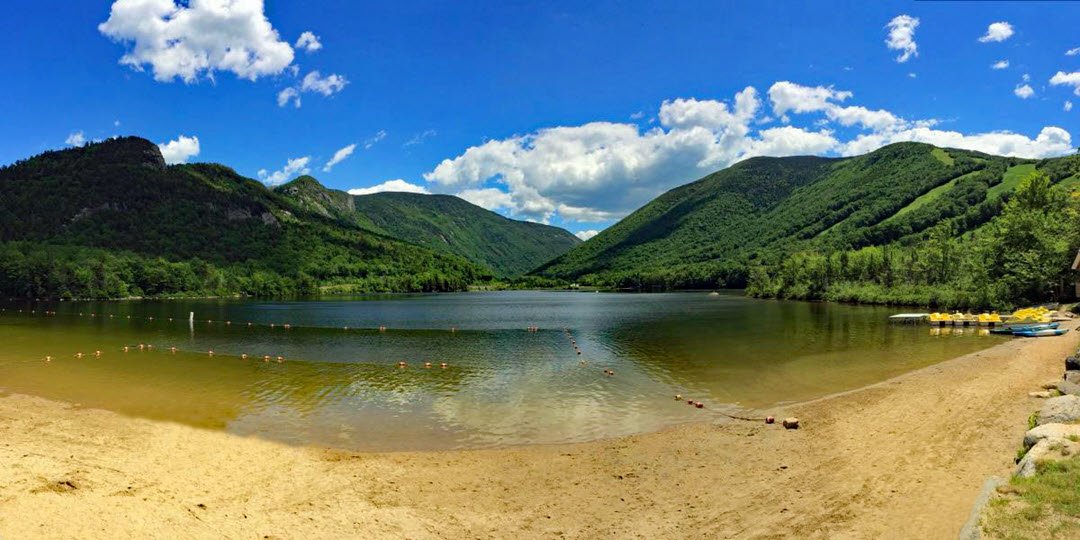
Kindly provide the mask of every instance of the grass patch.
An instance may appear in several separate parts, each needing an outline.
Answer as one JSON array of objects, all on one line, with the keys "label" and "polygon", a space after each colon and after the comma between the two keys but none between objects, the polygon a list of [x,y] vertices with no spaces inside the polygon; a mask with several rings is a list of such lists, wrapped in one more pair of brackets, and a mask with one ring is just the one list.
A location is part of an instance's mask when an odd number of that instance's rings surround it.
[{"label": "grass patch", "polygon": [[1022,164],[1011,167],[1005,172],[1002,182],[991,187],[987,192],[987,200],[1010,192],[1014,190],[1021,180],[1035,170],[1035,164]]},{"label": "grass patch", "polygon": [[955,162],[953,158],[944,150],[940,148],[934,148],[931,153],[936,158],[943,163],[948,166],[952,166]]},{"label": "grass patch", "polygon": [[1014,478],[1008,485],[998,491],[1004,495],[991,500],[984,515],[982,525],[984,533],[991,538],[1019,539],[1026,538],[1080,538],[1080,456],[1067,460],[1039,464],[1037,468],[1038,473],[1030,478]]}]

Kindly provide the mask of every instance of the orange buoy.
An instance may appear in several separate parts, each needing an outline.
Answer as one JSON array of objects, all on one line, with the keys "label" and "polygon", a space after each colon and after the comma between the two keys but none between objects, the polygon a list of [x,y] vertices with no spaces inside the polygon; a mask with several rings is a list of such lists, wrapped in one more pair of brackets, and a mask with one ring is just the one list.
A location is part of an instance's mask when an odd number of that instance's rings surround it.
[{"label": "orange buoy", "polygon": [[177,352],[177,348],[175,346],[170,348],[170,352],[175,354]]},{"label": "orange buoy", "polygon": [[398,364],[399,368],[403,368],[407,365],[405,361],[399,361]]},{"label": "orange buoy", "polygon": [[52,361],[52,357],[50,356],[46,356],[44,359],[45,362],[47,363]]},{"label": "orange buoy", "polygon": [[284,358],[281,356],[277,356],[277,361],[278,363],[282,363],[284,362]]},{"label": "orange buoy", "polygon": [[694,403],[695,407],[700,409],[704,407],[704,405],[703,403],[698,401]]},{"label": "orange buoy", "polygon": [[242,359],[247,359],[248,355],[245,353],[244,352],[241,356]]},{"label": "orange buoy", "polygon": [[213,350],[209,350],[208,352],[208,356],[212,356],[214,355],[214,351]]},{"label": "orange buoy", "polygon": [[83,357],[83,353],[79,352],[75,354],[75,357],[81,359]]},{"label": "orange buoy", "polygon": [[270,358],[270,356],[268,355],[264,355],[263,360],[265,362],[269,362]]},{"label": "orange buoy", "polygon": [[425,368],[429,368],[429,370],[432,366],[432,363],[430,362],[425,362]]},{"label": "orange buoy", "polygon": [[95,352],[95,356],[98,357],[102,356],[102,351],[98,350],[96,351]]},{"label": "orange buoy", "polygon": [[129,348],[128,346],[124,346],[123,348],[123,352],[129,352]]},{"label": "orange buoy", "polygon": [[440,364],[440,366],[441,368],[446,369],[448,366],[448,364],[444,362]]}]

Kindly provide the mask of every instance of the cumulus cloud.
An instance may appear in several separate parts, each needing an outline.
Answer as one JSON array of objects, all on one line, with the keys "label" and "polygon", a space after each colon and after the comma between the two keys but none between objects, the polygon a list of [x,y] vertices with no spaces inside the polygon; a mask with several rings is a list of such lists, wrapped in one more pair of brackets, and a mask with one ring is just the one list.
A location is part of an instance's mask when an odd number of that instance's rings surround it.
[{"label": "cumulus cloud", "polygon": [[301,100],[300,93],[296,88],[288,87],[279,92],[277,96],[277,103],[279,107],[283,107],[292,102],[297,109],[301,106]]},{"label": "cumulus cloud", "polygon": [[889,30],[888,36],[885,42],[888,48],[892,50],[897,50],[902,52],[895,58],[897,62],[902,63],[906,62],[913,56],[918,57],[917,43],[914,39],[915,31],[920,23],[919,19],[903,14],[893,18],[885,27]]},{"label": "cumulus cloud", "polygon": [[322,169],[325,172],[330,172],[334,166],[348,158],[354,151],[357,145],[355,144],[350,144],[336,151],[330,160],[326,163]]},{"label": "cumulus cloud", "polygon": [[510,194],[495,188],[485,188],[481,189],[470,189],[459,192],[455,195],[473,204],[489,210],[510,209],[514,209],[514,201]]},{"label": "cumulus cloud", "polygon": [[[509,215],[545,222],[557,216],[567,221],[592,222],[618,219],[667,190],[752,156],[827,155],[859,155],[895,142],[915,141],[1017,157],[1043,157],[1070,153],[1070,133],[1058,127],[1047,126],[1034,138],[1006,131],[971,134],[935,129],[935,119],[905,119],[888,111],[850,103],[853,93],[828,86],[806,86],[781,80],[770,87],[767,96],[771,113],[790,122],[795,115],[819,115],[814,129],[789,125],[761,129],[763,116],[762,101],[756,89],[747,86],[728,101],[688,98],[665,100],[659,108],[657,126],[646,129],[632,123],[597,122],[547,128],[530,133],[492,140],[466,149],[458,156],[444,160],[424,176],[434,191],[454,193],[485,208],[505,210]],[[841,141],[834,129],[860,129],[861,133]]]},{"label": "cumulus cloud", "polygon": [[83,131],[79,130],[70,133],[65,140],[65,144],[71,146],[82,146],[86,144],[87,140]]},{"label": "cumulus cloud", "polygon": [[596,230],[584,230],[573,234],[583,241],[588,240],[600,233]]},{"label": "cumulus cloud", "polygon": [[351,189],[347,192],[352,195],[367,195],[382,192],[401,192],[425,194],[429,193],[425,187],[413,184],[401,179],[393,179],[371,187]]},{"label": "cumulus cloud", "polygon": [[1080,95],[1080,71],[1068,73],[1058,71],[1049,81],[1051,85],[1056,86],[1061,85],[1073,87],[1075,95]]},{"label": "cumulus cloud", "polygon": [[364,141],[364,149],[368,150],[381,141],[387,136],[387,132],[384,130],[379,130],[376,134]]},{"label": "cumulus cloud", "polygon": [[579,221],[599,221],[619,218],[664,191],[744,158],[759,155],[778,156],[824,152],[837,142],[827,130],[811,131],[789,126],[764,130],[754,137],[749,130],[761,105],[756,90],[750,86],[736,94],[732,104],[714,100],[683,99],[667,100],[661,105],[658,117],[660,126],[644,131],[634,124],[593,122],[581,125],[547,128],[531,134],[489,141],[441,163],[424,178],[445,191],[457,191],[460,196],[488,208],[504,208],[514,215],[545,222],[555,215]]},{"label": "cumulus cloud", "polygon": [[1010,64],[1008,59],[1003,59],[991,65],[991,68],[995,70],[999,70],[1008,68]]},{"label": "cumulus cloud", "polygon": [[991,23],[988,27],[986,33],[977,40],[981,42],[985,43],[989,42],[1001,42],[1006,40],[1014,34],[1014,30],[1011,24],[1004,21]]},{"label": "cumulus cloud", "polygon": [[336,74],[331,74],[324,77],[317,71],[311,71],[303,79],[301,85],[301,90],[305,92],[316,92],[325,96],[329,96],[341,91],[349,82],[343,77]]},{"label": "cumulus cloud", "polygon": [[282,184],[298,176],[310,173],[310,169],[308,165],[310,161],[310,156],[305,156],[301,157],[288,159],[286,165],[280,170],[269,172],[265,169],[259,170],[257,174],[262,181],[270,186],[274,186]]},{"label": "cumulus cloud", "polygon": [[180,135],[177,139],[159,144],[158,146],[166,163],[171,165],[174,164],[185,163],[192,157],[197,156],[200,152],[200,143],[198,137],[193,136],[191,137]]},{"label": "cumulus cloud", "polygon": [[800,113],[823,112],[829,120],[835,121],[844,126],[858,125],[867,128],[879,130],[895,127],[903,121],[886,110],[871,110],[861,106],[843,106],[838,104],[854,96],[850,91],[838,91],[830,87],[817,86],[813,87],[805,86],[787,81],[780,81],[771,86],[768,93],[774,114],[784,118],[788,112]]},{"label": "cumulus cloud", "polygon": [[298,109],[301,105],[301,93],[309,93],[314,92],[328,97],[344,89],[348,82],[344,77],[336,74],[330,74],[324,77],[319,71],[311,71],[303,78],[298,86],[290,86],[280,91],[277,95],[277,102],[279,107],[283,107],[292,102]]},{"label": "cumulus cloud", "polygon": [[1037,158],[1057,156],[1069,153],[1073,150],[1070,133],[1059,127],[1049,126],[1043,128],[1034,140],[1022,134],[1005,131],[999,131],[968,135],[954,131],[938,130],[923,126],[919,126],[894,132],[884,133],[863,134],[841,146],[839,153],[846,156],[863,154],[892,143],[910,141],[928,143],[938,146],[973,150],[991,154],[1012,157]]},{"label": "cumulus cloud", "polygon": [[1022,99],[1028,99],[1034,95],[1034,90],[1030,85],[1026,84],[1018,85],[1014,88],[1014,94],[1018,97]]},{"label": "cumulus cloud", "polygon": [[318,37],[312,31],[304,31],[295,43],[296,48],[304,50],[309,53],[317,51],[321,49],[322,45]]},{"label": "cumulus cloud", "polygon": [[203,74],[212,77],[215,71],[228,71],[240,78],[254,81],[261,76],[279,74],[294,60],[294,51],[288,43],[281,41],[277,32],[266,17],[262,0],[192,0],[178,4],[172,0],[116,0],[112,5],[109,18],[98,26],[99,32],[115,41],[129,45],[129,50],[120,58],[120,63],[138,70],[150,67],[156,80],[164,82],[179,78],[188,83],[194,82]]}]

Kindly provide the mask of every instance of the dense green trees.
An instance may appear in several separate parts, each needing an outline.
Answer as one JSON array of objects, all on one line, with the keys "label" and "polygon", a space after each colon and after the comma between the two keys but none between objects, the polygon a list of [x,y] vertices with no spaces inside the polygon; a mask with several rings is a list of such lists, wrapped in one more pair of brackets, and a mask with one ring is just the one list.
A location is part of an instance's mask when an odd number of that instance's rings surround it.
[{"label": "dense green trees", "polygon": [[402,239],[438,251],[451,253],[489,268],[500,278],[516,277],[562,254],[581,242],[566,230],[542,224],[512,220],[453,196],[390,192],[356,196],[340,191],[328,189],[310,176],[303,176],[274,190],[305,209],[378,233]]},{"label": "dense green trees", "polygon": [[61,151],[49,152],[0,169],[0,294],[9,296],[103,298],[134,296],[247,294],[269,296],[317,293],[320,287],[346,288],[353,291],[453,291],[492,279],[490,270],[455,255],[442,253],[315,213],[226,167],[212,164],[166,166],[156,146],[140,138],[122,138]]},{"label": "dense green trees", "polygon": [[[1035,162],[914,143],[899,143],[854,158],[754,158],[664,194],[588,242],[535,271],[536,275],[589,285],[642,290],[748,286],[752,295],[956,306],[997,305],[1051,298],[1060,290],[1072,256],[1062,255],[1080,244],[1074,236],[1080,223],[1070,221],[1066,193],[1080,185],[1080,155]],[[1021,182],[1031,172],[1038,172],[1035,180]],[[1012,195],[1018,184],[1024,184],[1023,194]]]},{"label": "dense green trees", "polygon": [[970,234],[958,236],[951,222],[945,221],[932,228],[921,242],[909,245],[874,246],[852,251],[800,252],[773,266],[755,266],[750,273],[747,292],[755,296],[879,303],[912,304],[953,308],[1004,308],[1054,299],[1071,294],[1071,264],[1080,240],[1080,199],[1051,185],[1050,176],[1042,172],[1033,172],[1021,182],[998,217]]}]

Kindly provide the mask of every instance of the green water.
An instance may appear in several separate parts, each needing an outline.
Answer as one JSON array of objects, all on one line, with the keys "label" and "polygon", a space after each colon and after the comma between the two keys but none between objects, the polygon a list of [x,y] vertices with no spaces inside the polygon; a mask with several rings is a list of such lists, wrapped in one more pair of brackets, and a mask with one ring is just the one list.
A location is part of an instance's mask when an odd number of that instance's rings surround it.
[{"label": "green water", "polygon": [[[505,292],[431,295],[406,295],[295,302],[210,300],[40,303],[6,302],[0,315],[0,388],[123,413],[300,444],[316,444],[363,450],[437,449],[580,441],[653,430],[684,422],[724,418],[720,415],[810,399],[877,382],[904,372],[999,343],[1001,337],[963,333],[933,334],[927,327],[888,324],[889,308],[747,299],[735,293],[607,294],[556,292]],[[673,400],[677,393],[705,402],[703,410]]]}]

